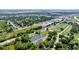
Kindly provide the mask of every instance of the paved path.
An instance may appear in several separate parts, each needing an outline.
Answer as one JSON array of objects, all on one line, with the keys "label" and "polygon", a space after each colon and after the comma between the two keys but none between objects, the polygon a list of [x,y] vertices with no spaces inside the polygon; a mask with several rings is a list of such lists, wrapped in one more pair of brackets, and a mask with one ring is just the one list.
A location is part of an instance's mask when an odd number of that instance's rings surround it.
[{"label": "paved path", "polygon": [[7,40],[5,41],[0,43],[0,45],[4,45],[11,42],[15,40],[17,38],[13,38],[9,40]]},{"label": "paved path", "polygon": [[[70,26],[72,25],[68,25],[64,30],[59,33],[58,32],[57,38],[54,44],[58,43],[59,41],[59,35],[62,34],[62,33],[72,27]],[[53,49],[51,50],[55,50],[55,48],[51,48]],[[55,45],[53,46],[55,47]]]},{"label": "paved path", "polygon": [[78,20],[77,16],[74,16],[75,21],[74,19],[74,21],[79,25],[79,18]]},{"label": "paved path", "polygon": [[[0,45],[5,45],[5,44],[9,43],[15,40],[16,38],[9,39],[3,42],[0,42]],[[27,28],[28,27],[20,28],[20,29],[18,29],[18,30],[21,30]],[[15,25],[12,22],[10,22],[15,27]],[[59,23],[57,25],[59,25]],[[60,22],[61,23],[61,22]],[[17,30],[16,30],[17,31]]]}]

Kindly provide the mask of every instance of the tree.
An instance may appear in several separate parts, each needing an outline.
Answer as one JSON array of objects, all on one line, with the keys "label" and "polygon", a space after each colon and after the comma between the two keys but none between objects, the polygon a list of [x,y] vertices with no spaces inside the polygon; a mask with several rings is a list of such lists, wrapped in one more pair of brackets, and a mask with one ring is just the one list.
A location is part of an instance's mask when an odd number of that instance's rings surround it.
[{"label": "tree", "polygon": [[21,41],[17,41],[19,42],[16,42],[15,47],[16,50],[22,50],[23,46],[23,43]]},{"label": "tree", "polygon": [[73,48],[73,50],[79,50],[79,46],[74,45]]},{"label": "tree", "polygon": [[47,42],[49,41],[46,40],[40,43],[41,45],[42,43],[43,48],[46,49],[47,49],[48,45]]},{"label": "tree", "polygon": [[63,38],[60,40],[63,44],[68,44],[69,42],[67,39]]},{"label": "tree", "polygon": [[73,25],[72,23],[72,28],[70,32],[77,33],[78,33],[78,26],[79,28],[78,24],[74,23]]},{"label": "tree", "polygon": [[37,46],[33,44],[30,49],[31,50],[37,50],[39,48]]},{"label": "tree", "polygon": [[70,38],[72,41],[74,39],[74,35],[70,35],[69,39]]},{"label": "tree", "polygon": [[69,50],[69,45],[67,44],[62,44],[62,50]]},{"label": "tree", "polygon": [[32,25],[33,23],[32,19],[28,19],[27,21],[28,25]]},{"label": "tree", "polygon": [[60,50],[62,47],[62,43],[59,42],[55,44],[56,47],[55,48],[56,50]]},{"label": "tree", "polygon": [[50,29],[46,28],[46,32],[47,31]]},{"label": "tree", "polygon": [[48,33],[48,37],[51,37],[52,39],[52,36],[56,36],[57,34],[57,32],[55,31],[51,32],[50,30]]},{"label": "tree", "polygon": [[4,50],[15,50],[15,49],[14,45],[11,45],[4,47]]},{"label": "tree", "polygon": [[43,51],[44,47],[44,46],[41,42],[39,45],[39,49],[42,49]]},{"label": "tree", "polygon": [[48,42],[49,48],[53,48],[54,44],[54,41],[52,40]]},{"label": "tree", "polygon": [[54,36],[53,38],[54,42],[56,40],[56,36]]},{"label": "tree", "polygon": [[62,31],[65,29],[61,28],[59,29]]},{"label": "tree", "polygon": [[21,41],[24,42],[29,42],[30,41],[29,38],[30,40],[29,36],[30,35],[22,35],[21,37]]},{"label": "tree", "polygon": [[76,46],[79,46],[79,40],[75,39],[74,41]]},{"label": "tree", "polygon": [[0,46],[0,50],[3,50],[4,48],[4,46]]},{"label": "tree", "polygon": [[18,36],[22,36],[24,34],[21,32],[16,35]]},{"label": "tree", "polygon": [[70,41],[68,45],[69,45],[69,49],[73,50],[73,46],[75,45],[74,41]]},{"label": "tree", "polygon": [[10,27],[8,27],[7,30],[7,32],[12,32],[14,30]]},{"label": "tree", "polygon": [[59,37],[59,38],[63,39],[62,38],[65,36],[60,34]]},{"label": "tree", "polygon": [[20,41],[21,40],[18,36],[15,40],[16,41]]},{"label": "tree", "polygon": [[40,34],[40,31],[36,31],[35,34]]},{"label": "tree", "polygon": [[51,39],[51,37],[47,37],[47,39],[45,40],[50,41]]},{"label": "tree", "polygon": [[58,34],[56,33],[58,32],[54,31],[53,30],[52,35],[56,36]]},{"label": "tree", "polygon": [[25,49],[29,49],[34,48],[33,45],[35,45],[31,42],[28,42],[27,44],[27,48]]},{"label": "tree", "polygon": [[54,44],[54,40],[53,39],[49,41],[47,41],[45,40],[42,45],[43,45],[44,49],[48,49],[48,50],[52,48],[53,48]]}]

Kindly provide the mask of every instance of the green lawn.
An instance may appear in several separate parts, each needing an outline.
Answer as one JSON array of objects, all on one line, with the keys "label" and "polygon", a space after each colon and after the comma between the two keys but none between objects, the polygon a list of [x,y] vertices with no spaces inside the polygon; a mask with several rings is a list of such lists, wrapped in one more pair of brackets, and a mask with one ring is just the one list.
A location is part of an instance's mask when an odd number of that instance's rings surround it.
[{"label": "green lawn", "polygon": [[35,37],[35,38],[39,36],[39,34],[31,33],[33,34],[29,34],[30,39],[31,37]]},{"label": "green lawn", "polygon": [[36,24],[33,25],[28,27],[26,27],[20,30],[18,30],[14,32],[7,33],[4,35],[0,36],[0,42],[6,40],[13,38],[15,35],[17,38],[17,34],[21,33],[25,33],[28,34],[28,32],[29,32],[33,29],[37,30],[37,28],[41,27]]},{"label": "green lawn", "polygon": [[63,28],[63,29],[67,27],[69,25],[65,23],[60,23],[58,24],[51,29],[58,32],[61,32],[61,28]]},{"label": "green lawn", "polygon": [[1,20],[0,23],[0,31],[4,31],[6,28],[6,24],[7,26],[6,22]]},{"label": "green lawn", "polygon": [[79,16],[76,16],[77,19],[79,19]]},{"label": "green lawn", "polygon": [[79,38],[79,32],[78,34],[74,34],[75,38]]},{"label": "green lawn", "polygon": [[70,26],[61,34],[65,35],[68,34],[72,27],[72,25],[68,25]]}]

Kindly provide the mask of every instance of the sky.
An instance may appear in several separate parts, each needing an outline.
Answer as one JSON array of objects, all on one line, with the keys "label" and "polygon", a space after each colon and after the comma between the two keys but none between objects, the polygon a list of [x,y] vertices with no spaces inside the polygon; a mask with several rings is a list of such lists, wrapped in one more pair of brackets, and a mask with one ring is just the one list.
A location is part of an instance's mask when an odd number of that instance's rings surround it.
[{"label": "sky", "polygon": [[79,9],[79,0],[0,0],[0,9]]}]

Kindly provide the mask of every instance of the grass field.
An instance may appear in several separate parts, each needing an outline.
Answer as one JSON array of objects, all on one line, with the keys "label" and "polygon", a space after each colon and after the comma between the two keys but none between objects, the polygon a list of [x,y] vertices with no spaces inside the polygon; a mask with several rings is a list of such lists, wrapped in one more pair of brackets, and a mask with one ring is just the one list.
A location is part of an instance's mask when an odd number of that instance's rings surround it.
[{"label": "grass field", "polygon": [[63,28],[63,29],[67,27],[69,25],[66,23],[60,23],[58,24],[51,29],[54,31],[61,32],[61,28]]},{"label": "grass field", "polygon": [[70,26],[61,34],[65,35],[68,34],[72,27],[72,25],[68,25]]},{"label": "grass field", "polygon": [[79,39],[79,32],[78,34],[74,34],[74,37],[77,39]]},{"label": "grass field", "polygon": [[33,29],[35,29],[39,27],[37,24],[34,24],[34,25],[27,27],[24,28],[16,31],[14,32],[7,33],[1,36],[0,37],[0,42],[3,41],[13,38],[15,36],[16,38],[17,34],[22,33],[26,33],[26,35],[28,31],[29,32]]},{"label": "grass field", "polygon": [[77,19],[79,19],[79,16],[76,16]]},{"label": "grass field", "polygon": [[0,23],[0,32],[5,30],[6,28],[6,24],[7,26],[6,22],[1,20]]}]

